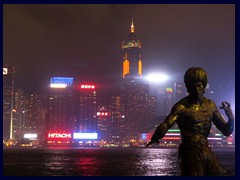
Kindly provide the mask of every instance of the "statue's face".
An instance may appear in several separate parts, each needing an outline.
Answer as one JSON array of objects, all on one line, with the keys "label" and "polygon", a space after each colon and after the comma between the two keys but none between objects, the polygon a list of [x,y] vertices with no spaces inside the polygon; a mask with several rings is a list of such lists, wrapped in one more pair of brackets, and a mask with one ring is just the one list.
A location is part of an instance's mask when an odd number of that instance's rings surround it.
[{"label": "statue's face", "polygon": [[204,86],[202,82],[198,81],[199,82],[196,82],[187,86],[189,94],[195,99],[201,99],[199,98],[203,97],[205,90]]}]

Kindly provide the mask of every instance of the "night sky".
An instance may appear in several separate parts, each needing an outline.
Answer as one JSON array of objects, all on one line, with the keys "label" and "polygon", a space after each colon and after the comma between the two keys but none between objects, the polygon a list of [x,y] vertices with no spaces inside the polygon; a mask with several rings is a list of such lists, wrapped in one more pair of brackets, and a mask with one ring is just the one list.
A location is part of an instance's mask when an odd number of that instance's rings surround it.
[{"label": "night sky", "polygon": [[3,65],[16,67],[15,85],[26,90],[34,91],[48,89],[51,76],[71,76],[88,82],[105,83],[112,83],[121,78],[122,69],[122,57],[121,44],[130,32],[132,17],[134,22],[135,32],[142,44],[143,75],[155,71],[167,73],[173,81],[182,80],[186,69],[192,66],[202,66],[208,73],[210,85],[217,87],[221,86],[226,89],[218,90],[225,93],[222,98],[234,97],[235,89],[235,4],[177,4],[135,4],[131,5],[118,4],[114,5],[102,4],[97,5],[93,4],[51,5],[3,4]]}]

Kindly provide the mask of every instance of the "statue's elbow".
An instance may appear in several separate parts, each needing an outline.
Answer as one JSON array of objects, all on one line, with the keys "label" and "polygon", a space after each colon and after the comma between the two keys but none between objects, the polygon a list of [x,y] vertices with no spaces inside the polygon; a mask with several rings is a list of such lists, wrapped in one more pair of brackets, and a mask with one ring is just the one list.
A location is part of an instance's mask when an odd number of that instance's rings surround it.
[{"label": "statue's elbow", "polygon": [[233,128],[232,128],[228,131],[223,132],[223,135],[227,137],[229,137],[233,132]]},{"label": "statue's elbow", "polygon": [[227,132],[222,134],[227,137],[228,137],[233,133],[229,132]]}]

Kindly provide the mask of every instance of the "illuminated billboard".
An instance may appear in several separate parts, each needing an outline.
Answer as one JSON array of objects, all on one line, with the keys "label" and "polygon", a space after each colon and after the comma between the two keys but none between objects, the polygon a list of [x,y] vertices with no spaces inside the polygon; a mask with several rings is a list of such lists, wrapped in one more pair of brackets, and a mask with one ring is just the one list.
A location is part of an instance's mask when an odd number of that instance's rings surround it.
[{"label": "illuminated billboard", "polygon": [[166,92],[173,93],[173,89],[171,88],[166,88]]},{"label": "illuminated billboard", "polygon": [[9,74],[8,73],[8,68],[3,68],[3,75]]},{"label": "illuminated billboard", "polygon": [[96,133],[73,133],[73,139],[97,139],[98,138],[98,134]]},{"label": "illuminated billboard", "polygon": [[47,139],[71,139],[72,137],[71,133],[59,133],[55,132],[53,133],[49,132],[47,137],[49,138]]},{"label": "illuminated billboard", "polygon": [[61,84],[72,85],[73,81],[73,78],[71,77],[52,77],[51,80],[51,82],[49,83],[54,84]]},{"label": "illuminated billboard", "polygon": [[24,138],[28,139],[32,139],[30,140],[34,139],[33,140],[36,139],[37,139],[37,134],[24,134]]},{"label": "illuminated billboard", "polygon": [[66,88],[67,86],[67,84],[50,84],[50,87],[53,88]]}]

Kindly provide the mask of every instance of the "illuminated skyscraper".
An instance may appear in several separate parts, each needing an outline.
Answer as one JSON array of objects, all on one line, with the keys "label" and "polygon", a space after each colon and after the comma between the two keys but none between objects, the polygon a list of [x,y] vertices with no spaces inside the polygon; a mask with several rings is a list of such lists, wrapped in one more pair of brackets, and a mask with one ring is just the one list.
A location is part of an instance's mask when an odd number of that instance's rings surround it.
[{"label": "illuminated skyscraper", "polygon": [[[115,127],[119,127],[119,132],[115,134],[115,136],[120,135],[120,139],[127,140],[137,140],[139,134],[145,131],[146,125],[150,123],[156,114],[156,98],[150,96],[149,91],[149,86],[142,78],[142,57],[141,50],[142,46],[140,42],[135,33],[134,25],[132,21],[130,34],[127,37],[122,43],[123,59],[123,70],[122,75],[123,81],[120,90],[120,105],[118,105],[121,109],[120,113],[114,105],[116,111],[114,115],[114,121]],[[112,137],[114,134],[112,132]]]},{"label": "illuminated skyscraper", "polygon": [[107,108],[103,106],[101,107],[100,107],[98,112],[97,113],[97,128],[99,137],[104,140],[109,140],[110,126],[110,114]]},{"label": "illuminated skyscraper", "polygon": [[20,138],[23,136],[24,132],[24,128],[26,116],[26,96],[23,90],[19,88],[15,90],[14,105],[13,114],[14,112],[13,118],[14,116],[13,131],[13,136],[19,139]]},{"label": "illuminated skyscraper", "polygon": [[125,115],[123,114],[121,114],[125,112],[125,107],[121,100],[122,100],[121,96],[117,95],[119,96],[112,96],[111,101],[111,129],[110,136],[113,141],[119,141],[120,138],[124,137],[125,131],[126,130]]},{"label": "illuminated skyscraper", "polygon": [[126,140],[134,139],[136,140],[139,134],[140,134],[145,131],[146,126],[147,126],[152,123],[156,115],[156,97],[153,97],[149,95],[149,85],[137,82],[132,82],[124,84],[121,88],[121,96],[120,94],[122,106],[121,107],[121,115],[125,117],[124,118],[120,120],[124,120],[125,126],[123,135]]},{"label": "illuminated skyscraper", "polygon": [[74,128],[75,124],[74,109],[73,85],[73,78],[71,77],[52,77],[51,79],[50,90],[48,114],[47,132],[51,131],[52,132],[64,132],[62,131],[68,132],[72,132]]},{"label": "illuminated skyscraper", "polygon": [[138,79],[142,77],[142,66],[141,43],[137,37],[135,33],[133,21],[132,21],[130,34],[127,37],[122,43],[123,58],[122,71],[122,78],[125,79],[125,78]]},{"label": "illuminated skyscraper", "polygon": [[25,92],[21,89],[16,89],[15,92],[14,105],[13,114],[14,112],[13,131],[13,135],[15,139],[19,139],[24,137],[24,134],[37,134],[37,137],[41,137],[39,136],[42,135],[43,131],[43,120],[42,105],[39,94],[35,92],[27,93]]},{"label": "illuminated skyscraper", "polygon": [[92,133],[97,132],[97,114],[98,102],[98,98],[96,90],[96,85],[82,84],[76,89],[78,89],[77,108],[77,130],[80,132],[88,133]]},{"label": "illuminated skyscraper", "polygon": [[13,138],[13,109],[14,91],[14,78],[15,68],[13,67],[4,67],[3,70],[3,140],[6,141]]}]

